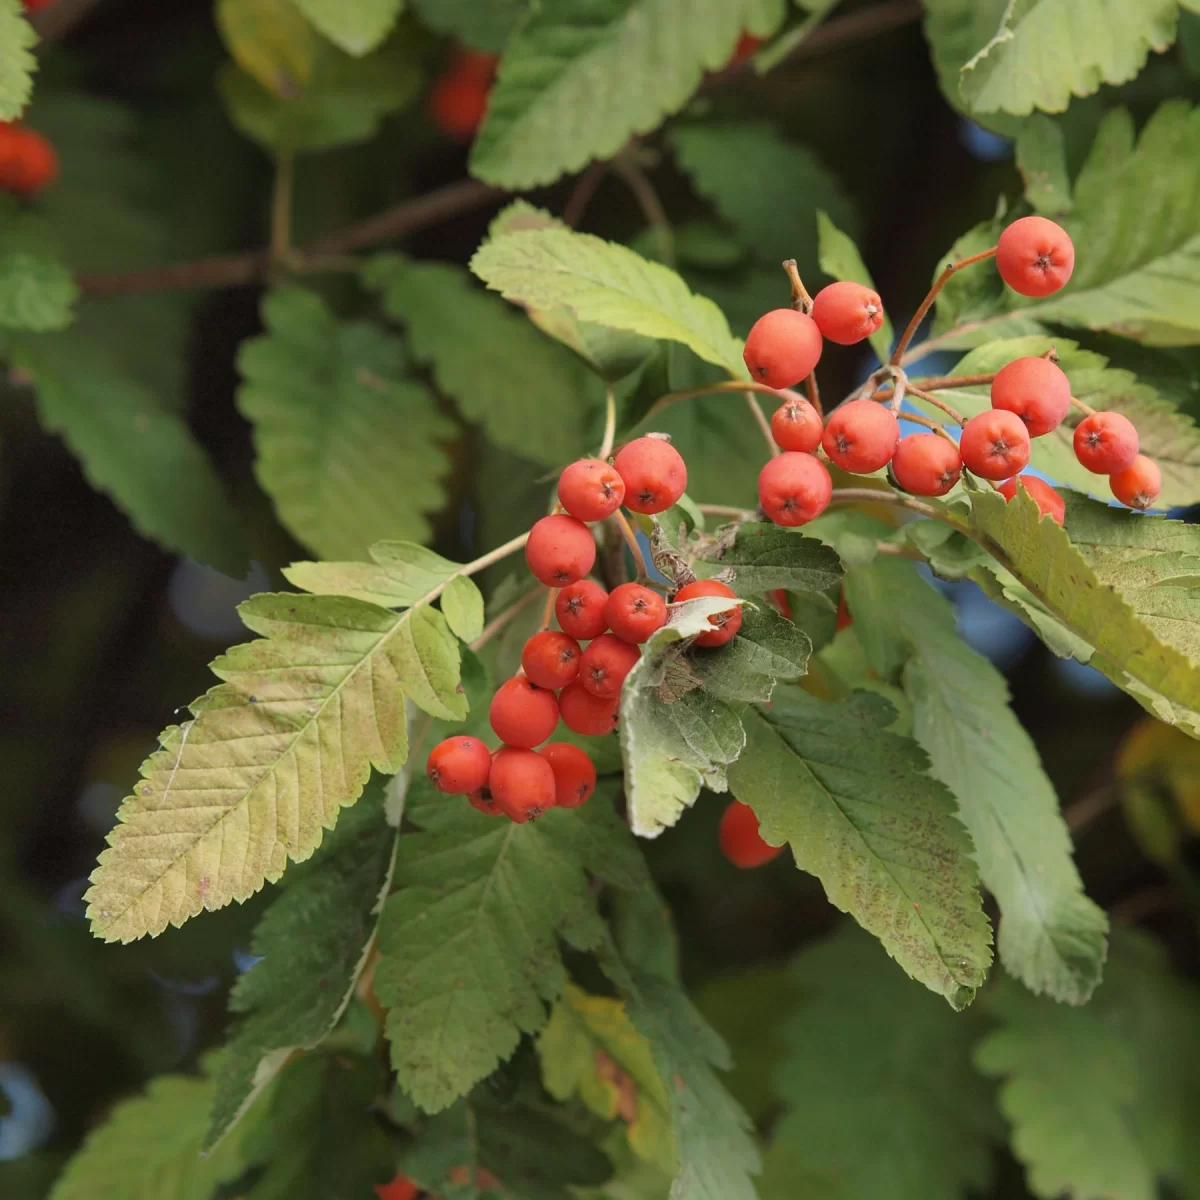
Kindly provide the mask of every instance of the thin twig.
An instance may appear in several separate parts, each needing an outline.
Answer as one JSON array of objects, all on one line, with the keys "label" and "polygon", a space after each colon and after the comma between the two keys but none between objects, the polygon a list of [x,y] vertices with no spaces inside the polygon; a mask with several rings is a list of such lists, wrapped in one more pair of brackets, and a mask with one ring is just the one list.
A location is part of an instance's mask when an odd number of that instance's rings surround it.
[{"label": "thin twig", "polygon": [[531,605],[538,598],[540,591],[536,588],[531,590],[517,601],[505,609],[486,625],[479,636],[471,644],[471,649],[475,651],[479,650],[497,634],[503,630],[514,618]]},{"label": "thin twig", "polygon": [[824,414],[819,391],[818,382],[814,371],[810,373],[805,382],[805,388],[807,395],[809,401],[815,409],[819,417],[824,418]]},{"label": "thin twig", "polygon": [[545,601],[543,607],[541,620],[539,628],[542,632],[549,629],[554,612],[555,601],[559,593],[559,589],[551,587],[547,587]]},{"label": "thin twig", "polygon": [[272,192],[270,235],[270,256],[275,263],[281,263],[291,251],[292,207],[294,168],[294,156],[288,151],[282,151],[277,157]]},{"label": "thin twig", "polygon": [[728,517],[738,520],[747,520],[752,521],[757,519],[757,515],[754,511],[734,506],[702,504],[698,506],[702,514],[720,517]]},{"label": "thin twig", "polygon": [[[907,388],[908,393],[916,396],[942,411],[959,425],[965,424],[965,418],[955,409],[930,392],[915,386],[909,381]],[[905,418],[908,418],[909,414],[905,414]]]},{"label": "thin twig", "polygon": [[623,512],[619,509],[613,514],[613,518],[633,556],[637,568],[639,579],[644,580],[650,576],[645,559],[634,532]]},{"label": "thin twig", "polygon": [[914,497],[890,490],[863,488],[833,489],[828,507],[833,508],[862,503],[883,503],[902,507],[926,517],[944,522],[966,532],[960,523],[943,510],[933,507]]},{"label": "thin twig", "polygon": [[1117,788],[1110,784],[1094,789],[1073,802],[1064,810],[1063,818],[1073,837],[1077,838],[1084,828],[1117,805],[1119,797]]},{"label": "thin twig", "polygon": [[1090,416],[1095,414],[1096,410],[1073,395],[1071,397],[1071,404]]},{"label": "thin twig", "polygon": [[712,394],[723,394],[752,392],[770,395],[779,403],[784,402],[785,398],[782,392],[756,381],[737,381],[731,380],[711,384],[700,388],[670,392],[659,397],[642,418],[642,423],[676,402]]},{"label": "thin twig", "polygon": [[590,202],[610,169],[610,164],[608,160],[593,162],[579,177],[564,207],[561,220],[572,229],[578,227]]},{"label": "thin twig", "polygon": [[602,442],[598,457],[603,460],[608,458],[612,452],[615,436],[616,415],[615,406],[615,394],[611,384],[606,387],[606,398],[605,423]]},{"label": "thin twig", "polygon": [[796,259],[788,259],[781,264],[788,277],[791,289],[792,307],[799,311],[806,313],[810,312],[813,304],[812,299],[805,287],[799,273]]},{"label": "thin twig", "polygon": [[747,390],[743,394],[750,411],[756,422],[768,449],[768,453],[772,456],[778,455],[780,451],[774,440],[770,424],[763,412],[753,391]]},{"label": "thin twig", "polygon": [[899,414],[901,420],[909,421],[928,429],[954,444],[954,440],[939,422],[921,414],[906,412]]},{"label": "thin twig", "polygon": [[647,221],[655,232],[659,246],[660,259],[667,266],[675,266],[674,236],[669,218],[655,189],[648,176],[627,152],[613,160],[610,167],[628,186]]},{"label": "thin twig", "polygon": [[892,352],[889,361],[889,365],[898,366],[903,362],[905,352],[924,318],[945,286],[952,277],[966,267],[995,256],[998,248],[992,247],[987,250],[951,263],[939,275],[908,324]]}]

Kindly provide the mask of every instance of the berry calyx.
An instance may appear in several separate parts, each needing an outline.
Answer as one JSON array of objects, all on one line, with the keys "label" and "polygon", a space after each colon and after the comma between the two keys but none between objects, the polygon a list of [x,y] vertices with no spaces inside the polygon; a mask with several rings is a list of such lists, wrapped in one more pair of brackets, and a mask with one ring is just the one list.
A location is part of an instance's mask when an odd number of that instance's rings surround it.
[{"label": "berry calyx", "polygon": [[686,490],[687,482],[686,464],[677,450],[663,438],[645,436],[626,444],[615,456],[613,465],[625,485],[624,505],[633,511],[644,514],[655,514],[666,510],[676,503]]},{"label": "berry calyx", "polygon": [[761,866],[774,859],[782,852],[783,848],[769,845],[761,838],[758,819],[750,807],[736,800],[730,803],[723,814],[719,825],[718,838],[721,851],[730,862],[737,867],[747,869]]},{"label": "berry calyx", "polygon": [[1031,449],[1029,433],[1024,423],[1014,413],[1001,409],[994,409],[979,414],[967,421],[963,428],[959,447],[963,465],[974,474],[989,480],[1001,480],[1020,472],[1028,463]]},{"label": "berry calyx", "polygon": [[619,696],[625,678],[641,658],[637,647],[611,633],[605,633],[593,640],[584,652],[579,667],[579,684],[596,697],[610,698]]},{"label": "berry calyx", "polygon": [[993,408],[1012,412],[1024,422],[1031,437],[1043,436],[1059,426],[1069,411],[1071,398],[1070,382],[1065,374],[1057,365],[1045,358],[1029,356],[1012,361],[995,374],[991,387],[991,403]]},{"label": "berry calyx", "polygon": [[[696,635],[695,644],[702,647],[715,647],[723,645],[732,640],[741,628],[743,616],[741,607],[737,606],[727,611],[711,615],[708,619],[714,629]],[[674,598],[675,604],[702,597],[734,597],[735,593],[727,585],[715,580],[698,580],[679,589]]]},{"label": "berry calyx", "polygon": [[522,669],[531,682],[540,688],[557,690],[577,678],[582,651],[577,641],[565,633],[549,630],[534,634],[526,643],[522,652]]},{"label": "berry calyx", "polygon": [[475,792],[486,784],[491,764],[491,755],[485,744],[477,738],[459,735],[444,740],[434,747],[427,758],[427,775],[436,788],[444,793],[455,794],[467,794]]},{"label": "berry calyx", "polygon": [[761,507],[768,518],[776,524],[789,527],[802,525],[820,515],[828,505],[832,494],[832,480],[826,467],[811,454],[785,452],[770,459],[760,473],[758,480],[758,494]]},{"label": "berry calyx", "polygon": [[785,401],[772,416],[771,423],[772,437],[781,450],[811,453],[820,445],[823,432],[821,417],[814,406],[799,394],[784,390]]},{"label": "berry calyx", "polygon": [[550,765],[554,775],[556,787],[556,806],[563,808],[576,808],[586,802],[594,792],[597,775],[595,766],[589,755],[582,748],[570,743],[551,743],[537,751]]},{"label": "berry calyx", "polygon": [[811,315],[824,338],[839,344],[848,345],[859,343],[882,327],[884,317],[884,309],[879,295],[871,289],[852,281],[838,281],[822,289],[814,298]]},{"label": "berry calyx", "polygon": [[555,514],[542,518],[533,525],[525,549],[525,556],[531,571],[540,582],[550,587],[563,587],[579,580],[591,570],[595,561],[596,549],[592,534],[584,523],[575,517],[565,514]]},{"label": "berry calyx", "polygon": [[[390,1183],[376,1186],[375,1191],[380,1200],[415,1200],[420,1193],[420,1187],[405,1176],[397,1175]],[[27,5],[30,0],[26,0]]]},{"label": "berry calyx", "polygon": [[820,331],[810,315],[791,309],[776,309],[761,316],[749,332],[744,349],[744,360],[752,378],[773,388],[790,388],[811,374],[820,359],[823,343]]},{"label": "berry calyx", "polygon": [[1006,284],[1022,296],[1041,297],[1059,291],[1069,280],[1073,270],[1075,254],[1073,244],[1068,234],[1058,224],[1039,216],[1028,216],[1015,221],[1004,230],[999,239],[996,258],[999,273]]},{"label": "berry calyx", "polygon": [[559,709],[564,724],[575,733],[586,736],[599,736],[610,733],[616,728],[619,712],[619,697],[600,698],[587,691],[577,681],[563,689],[559,697]]},{"label": "berry calyx", "polygon": [[615,467],[600,459],[583,459],[569,465],[561,474],[558,485],[558,498],[568,513],[581,521],[590,522],[604,520],[621,506],[625,493],[625,483]]},{"label": "berry calyx", "polygon": [[1152,506],[1161,491],[1162,482],[1160,470],[1155,462],[1146,456],[1139,454],[1127,468],[1111,475],[1110,486],[1114,496],[1122,503],[1134,509],[1146,509]]},{"label": "berry calyx", "polygon": [[559,717],[558,705],[553,692],[536,686],[531,680],[523,676],[516,676],[503,683],[493,696],[489,711],[489,720],[497,736],[510,747],[531,748],[545,741],[553,732]]},{"label": "berry calyx", "polygon": [[468,795],[468,802],[472,807],[486,815],[495,816],[505,815],[504,811],[496,801],[489,786],[485,785]]},{"label": "berry calyx", "polygon": [[605,614],[605,607],[610,594],[594,581],[585,579],[564,587],[559,593],[555,602],[555,614],[562,630],[579,641],[590,641],[608,629]]},{"label": "berry calyx", "polygon": [[961,476],[962,460],[957,446],[939,435],[931,433],[917,433],[904,436],[897,447],[891,463],[892,472],[899,487],[912,494],[923,496],[941,496],[950,491]]},{"label": "berry calyx", "polygon": [[854,400],[840,406],[828,419],[822,441],[826,454],[842,469],[855,474],[867,474],[881,469],[892,459],[900,439],[899,425],[895,416],[886,406],[867,400]]},{"label": "berry calyx", "polygon": [[1119,412],[1103,411],[1089,414],[1077,426],[1074,433],[1074,448],[1077,459],[1088,470],[1098,474],[1112,475],[1128,468],[1138,456],[1140,446],[1139,435],[1134,425]]},{"label": "berry calyx", "polygon": [[1061,526],[1065,518],[1065,501],[1057,491],[1042,479],[1036,476],[1022,474],[1000,483],[997,490],[1009,501],[1016,497],[1018,485],[1029,493],[1036,503],[1043,517],[1048,517]]},{"label": "berry calyx", "polygon": [[665,624],[667,616],[666,602],[661,595],[651,589],[635,583],[629,583],[618,586],[610,595],[605,607],[605,620],[608,627],[619,639],[632,644],[641,644],[648,640],[651,635]]},{"label": "berry calyx", "polygon": [[489,781],[489,787],[495,802],[510,819],[518,824],[533,820],[555,805],[556,791],[555,777],[549,762],[534,750],[504,745],[494,755]]}]

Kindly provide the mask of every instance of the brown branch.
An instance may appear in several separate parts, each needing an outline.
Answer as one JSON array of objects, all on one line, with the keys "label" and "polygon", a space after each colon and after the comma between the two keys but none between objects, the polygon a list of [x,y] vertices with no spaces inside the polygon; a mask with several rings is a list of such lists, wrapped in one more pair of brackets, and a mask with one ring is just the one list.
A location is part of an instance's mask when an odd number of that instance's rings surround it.
[{"label": "brown branch", "polygon": [[802,40],[784,61],[794,62],[826,54],[866,39],[904,26],[921,19],[923,11],[921,0],[888,0],[879,4],[824,23]]}]

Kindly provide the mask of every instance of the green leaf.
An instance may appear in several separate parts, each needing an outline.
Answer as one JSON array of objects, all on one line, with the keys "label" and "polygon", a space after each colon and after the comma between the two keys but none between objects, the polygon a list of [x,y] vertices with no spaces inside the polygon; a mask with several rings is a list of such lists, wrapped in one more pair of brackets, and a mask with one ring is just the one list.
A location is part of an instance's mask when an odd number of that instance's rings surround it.
[{"label": "green leaf", "polygon": [[493,52],[501,51],[513,30],[530,9],[532,0],[462,0],[409,0],[410,6],[425,25],[439,33],[451,36],[458,42],[477,50]]},{"label": "green leaf", "polygon": [[339,322],[324,301],[312,291],[289,285],[268,295],[262,307],[267,333],[242,344],[237,362],[244,381],[238,396],[239,408],[254,425],[258,479],[276,504],[282,522],[299,539],[327,558],[361,558],[369,545],[388,536],[424,540],[431,531],[425,514],[438,510],[445,500],[439,478],[449,469],[449,460],[439,444],[454,435],[454,425],[437,411],[434,399],[422,385],[399,378],[406,365],[402,342],[365,321]]},{"label": "green leaf", "polygon": [[856,1198],[912,1196],[927,1200],[959,1200],[964,1194],[988,1194],[992,1173],[992,1145],[1000,1132],[989,1086],[971,1069],[971,1049],[981,1024],[971,1013],[949,1020],[943,1008],[931,995],[907,984],[863,934],[844,922],[835,934],[800,952],[788,973],[802,999],[789,1008],[783,1029],[785,1048],[776,1059],[778,1094],[788,1107],[773,1131],[760,1188],[763,1200],[790,1200],[801,1195]]},{"label": "green leaf", "polygon": [[507,42],[487,116],[472,149],[471,172],[492,184],[515,190],[545,184],[585,166],[591,160],[613,157],[634,134],[651,132],[665,116],[684,107],[706,72],[727,63],[743,31],[767,36],[783,17],[781,0],[561,0],[557,5],[534,9]]},{"label": "green leaf", "polygon": [[[825,211],[817,211],[820,264],[821,270],[835,280],[855,282],[875,290],[875,285],[853,239],[836,227]],[[890,320],[886,315],[880,329],[870,336],[869,341],[882,363],[888,358],[894,335]]]},{"label": "green leaf", "polygon": [[449,581],[441,599],[442,611],[451,629],[461,641],[469,643],[478,638],[484,627],[484,602],[482,594],[472,580],[464,576],[456,576]]},{"label": "green leaf", "polygon": [[283,573],[289,582],[301,590],[320,595],[341,595],[389,608],[410,607],[454,576],[460,566],[419,545],[403,542],[377,542],[368,549],[373,563],[347,562],[297,562],[284,569]]},{"label": "green leaf", "polygon": [[295,0],[217,0],[214,15],[222,38],[236,62],[265,89],[279,97],[290,97],[310,84],[321,43],[309,22],[305,20]]},{"label": "green leaf", "polygon": [[26,18],[22,0],[0,0],[0,121],[12,121],[20,116],[28,103],[33,91],[33,74],[37,66],[37,61],[31,51],[39,39]]},{"label": "green leaf", "polygon": [[1162,949],[1143,935],[1124,930],[1115,939],[1105,981],[1086,1008],[1068,1009],[1041,1001],[1010,985],[990,996],[989,1012],[1000,1024],[977,1048],[976,1063],[984,1073],[1003,1079],[999,1096],[1001,1110],[1012,1124],[1014,1153],[1026,1164],[1031,1192],[1047,1200],[1063,1195],[1108,1197],[1112,1200],[1154,1200],[1166,1180],[1189,1194],[1200,1174],[1194,1132],[1200,1117],[1200,1089],[1194,1064],[1200,1060],[1200,1039],[1196,1019],[1200,996],[1194,984],[1176,978]]},{"label": "green leaf", "polygon": [[769,700],[777,681],[795,682],[806,673],[812,645],[808,635],[765,603],[743,609],[743,621],[738,633],[726,646],[719,648],[694,648],[691,667],[707,693],[727,702],[765,702]]},{"label": "green leaf", "polygon": [[[967,111],[960,89],[960,73],[965,63],[981,49],[997,31],[1009,8],[1010,0],[924,0],[924,29],[942,93],[948,102],[958,111]],[[981,114],[981,121],[989,128],[1008,135],[1015,134],[1018,123],[1013,117]]]},{"label": "green leaf", "polygon": [[895,715],[891,705],[878,697],[859,692],[836,704],[824,704],[791,688],[777,690],[769,710],[752,710],[745,715],[746,750],[728,774],[732,794],[755,810],[764,840],[773,845],[790,844],[798,867],[819,877],[831,902],[876,936],[905,971],[960,1009],[970,1003],[991,962],[990,931],[982,909],[970,838],[955,815],[952,794],[928,775],[929,760],[913,742],[884,731]]},{"label": "green leaf", "polygon": [[736,378],[746,378],[740,343],[731,334],[725,317],[713,302],[692,294],[679,276],[666,267],[647,261],[627,248],[593,236],[560,229],[540,229],[509,234],[484,244],[471,259],[471,270],[508,299],[539,309],[567,308],[580,320],[657,339],[681,342],[706,361],[722,367]]},{"label": "green leaf", "polygon": [[583,451],[589,417],[595,412],[594,397],[588,395],[588,375],[577,359],[546,338],[512,306],[473,285],[468,273],[458,266],[439,263],[413,263],[393,254],[376,257],[366,273],[366,283],[382,292],[387,314],[406,325],[412,352],[420,362],[431,364],[438,389],[454,397],[464,415],[482,425],[490,441],[543,465],[554,466]]},{"label": "green leaf", "polygon": [[344,51],[355,56],[361,56],[377,48],[394,26],[404,6],[404,0],[352,0],[348,3],[338,0],[292,0],[313,26]]},{"label": "green leaf", "polygon": [[86,897],[93,931],[108,941],[129,941],[249,896],[282,875],[288,860],[308,859],[344,808],[359,798],[371,768],[394,774],[407,759],[406,697],[430,715],[454,721],[467,714],[459,681],[459,646],[439,611],[424,605],[399,613],[343,597],[263,594],[240,605],[239,615],[260,640],[234,647],[212,665],[222,682],[191,706],[194,718],[160,736],[161,748],[141,766],[142,781],[122,805]]},{"label": "green leaf", "polygon": [[477,812],[460,797],[444,797],[422,782],[414,787],[406,816],[423,831],[401,837],[396,877],[399,888],[385,906],[380,931],[381,957],[375,975],[376,992],[386,1009],[393,1065],[402,1088],[427,1113],[445,1109],[514,1053],[522,1034],[538,1033],[547,1019],[545,1003],[557,1000],[566,983],[559,939],[579,951],[598,946],[606,934],[588,878],[589,873],[626,887],[640,884],[644,871],[641,858],[611,807],[611,787],[601,787],[585,807],[570,811],[553,809],[536,822],[520,825]]},{"label": "green leaf", "polygon": [[738,525],[733,545],[723,548],[719,558],[699,561],[695,564],[696,572],[710,577],[726,570],[732,570],[736,592],[756,595],[777,589],[806,593],[822,592],[841,583],[843,569],[837,553],[814,538],[767,523],[747,523]]},{"label": "green leaf", "polygon": [[289,871],[283,891],[256,926],[250,950],[262,959],[238,979],[230,995],[230,1012],[243,1015],[218,1063],[212,1119],[205,1141],[205,1151],[221,1140],[296,1050],[312,1050],[330,1034],[349,1005],[374,939],[377,917],[390,886],[397,836],[384,822],[381,787],[376,787],[340,820],[337,827],[313,858]]},{"label": "green leaf", "polygon": [[1057,122],[1041,114],[1036,114],[1022,123],[1015,149],[1016,161],[1025,183],[1025,197],[1038,213],[1053,217],[1069,212],[1073,204],[1070,179],[1067,168],[1064,138],[1062,128]]},{"label": "green leaf", "polygon": [[[962,68],[959,87],[970,109],[983,113],[1001,111],[1024,117],[1036,109],[1048,112],[1063,112],[1072,97],[1095,93],[1103,84],[1120,84],[1135,78],[1152,51],[1161,52],[1174,42],[1178,11],[1177,0],[1107,0],[1100,13],[1089,0],[1011,0],[994,35]],[[1069,45],[1071,54],[1059,54],[1052,48]]]},{"label": "green leaf", "polygon": [[62,251],[48,224],[39,216],[23,211],[15,199],[7,195],[0,195],[0,328],[42,332],[67,328],[73,318],[73,308],[80,292],[62,258]]}]

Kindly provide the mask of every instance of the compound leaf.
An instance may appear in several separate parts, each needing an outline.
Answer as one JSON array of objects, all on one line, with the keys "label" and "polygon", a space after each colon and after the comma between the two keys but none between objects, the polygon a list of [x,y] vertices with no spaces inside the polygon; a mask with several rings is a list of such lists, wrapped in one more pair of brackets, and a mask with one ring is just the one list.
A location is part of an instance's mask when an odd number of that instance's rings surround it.
[{"label": "compound leaf", "polygon": [[459,569],[459,565],[414,542],[376,542],[367,550],[372,562],[297,562],[284,569],[284,576],[297,588],[319,595],[341,595],[390,608],[409,607],[452,578]]},{"label": "compound leaf", "polygon": [[33,74],[38,64],[31,50],[38,40],[36,33],[28,22],[22,0],[0,0],[0,121],[12,121],[20,116],[28,104],[33,88]]},{"label": "compound leaf", "polygon": [[841,582],[843,569],[837,553],[817,539],[767,523],[745,523],[738,526],[732,545],[722,547],[718,558],[698,561],[695,565],[697,573],[711,576],[731,569],[738,593],[756,595],[777,589],[805,593],[823,592]]},{"label": "compound leaf", "polygon": [[78,287],[63,260],[61,248],[46,221],[33,213],[23,212],[12,197],[0,194],[0,328],[40,332],[65,329],[73,320],[73,308],[78,295]]}]

